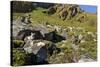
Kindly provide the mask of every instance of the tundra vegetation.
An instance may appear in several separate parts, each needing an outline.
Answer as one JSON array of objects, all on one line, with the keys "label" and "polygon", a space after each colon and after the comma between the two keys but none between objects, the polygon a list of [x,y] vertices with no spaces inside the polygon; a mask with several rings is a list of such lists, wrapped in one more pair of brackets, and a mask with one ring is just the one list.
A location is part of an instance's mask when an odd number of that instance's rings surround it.
[{"label": "tundra vegetation", "polygon": [[11,2],[12,10],[12,14],[11,18],[12,18],[11,22],[12,26],[11,33],[12,33],[11,38],[11,57],[12,57],[11,61],[11,65],[16,66],[27,65],[31,65],[50,64],[71,63],[86,62],[97,61],[97,14],[86,12],[79,7],[79,5],[71,4],[61,4],[43,3],[35,2],[17,1],[13,1]]}]

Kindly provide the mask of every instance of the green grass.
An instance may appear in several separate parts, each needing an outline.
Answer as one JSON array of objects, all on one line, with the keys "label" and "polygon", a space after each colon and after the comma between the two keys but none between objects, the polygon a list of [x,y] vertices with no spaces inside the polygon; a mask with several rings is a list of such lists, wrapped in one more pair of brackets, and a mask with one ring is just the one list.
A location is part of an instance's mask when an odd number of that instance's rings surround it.
[{"label": "green grass", "polygon": [[83,54],[88,53],[91,57],[92,59],[97,60],[97,43],[92,41],[87,41],[87,42],[80,44],[79,47],[81,49],[82,48],[86,49],[82,51],[83,50],[80,50],[80,53]]},{"label": "green grass", "polygon": [[15,20],[19,18],[19,17],[24,15],[26,13],[13,13],[12,15],[12,19]]},{"label": "green grass", "polygon": [[[26,14],[31,14],[32,25],[42,23],[40,24],[45,24],[43,23],[47,22],[52,25],[62,26],[62,28],[66,28],[67,26],[82,27],[83,27],[86,31],[97,32],[97,24],[96,26],[97,22],[96,23],[97,18],[96,15],[91,14],[87,13],[80,14],[70,20],[66,20],[64,21],[58,17],[58,16],[54,14],[55,15],[49,15],[45,13],[42,12],[47,10],[42,8],[36,8],[38,9],[31,11],[33,12],[27,13],[13,13],[13,20],[17,19],[19,16],[22,16]],[[90,40],[86,42],[78,45],[81,45],[78,47],[86,49],[83,51],[79,50],[76,54],[76,55],[78,59],[81,57],[79,56],[87,52],[90,54],[92,58],[96,60],[97,58],[97,43],[92,41],[93,40]],[[63,50],[65,54],[58,62],[54,61],[58,58],[55,58],[56,57],[58,56],[54,55],[51,57],[51,60],[52,58],[51,63],[55,63],[54,62],[56,63],[61,62],[59,61],[65,59],[63,57],[66,56],[68,57],[66,58],[70,61],[67,62],[71,62],[72,57],[73,55],[73,51],[72,53],[73,49],[72,49],[70,44],[72,44],[70,40],[65,43],[61,43],[63,42],[56,43],[59,44],[57,46]],[[81,23],[77,21],[77,17],[78,18],[83,15],[86,15],[87,19],[83,22]],[[73,32],[69,32],[69,35],[73,34]],[[64,47],[61,47],[62,44],[65,44]],[[53,61],[53,56],[54,56],[55,60]],[[82,32],[78,32],[76,33],[80,33]]]},{"label": "green grass", "polygon": [[[57,17],[59,16],[53,15],[49,15],[45,13],[43,13],[44,9],[46,12],[46,9],[40,8],[36,8],[38,9],[31,11],[33,12],[27,13],[25,14],[31,14],[32,19],[33,23],[31,24],[43,23],[47,22],[51,24],[52,25],[56,25],[61,26],[65,28],[68,26],[72,26],[79,27],[79,26],[84,28],[88,31],[96,32],[96,28],[97,30],[96,25],[96,21],[95,23],[96,19],[96,15],[88,14],[86,14],[88,18],[88,21],[86,21],[82,23],[81,23],[75,20],[77,20],[77,17],[81,16],[81,14],[78,16],[77,16],[71,20],[66,20],[64,21],[59,18]],[[25,15],[24,13],[13,13],[13,18],[14,20],[20,16]],[[84,15],[84,14],[83,13],[83,15]],[[93,21],[94,21],[94,22],[93,23]]]}]

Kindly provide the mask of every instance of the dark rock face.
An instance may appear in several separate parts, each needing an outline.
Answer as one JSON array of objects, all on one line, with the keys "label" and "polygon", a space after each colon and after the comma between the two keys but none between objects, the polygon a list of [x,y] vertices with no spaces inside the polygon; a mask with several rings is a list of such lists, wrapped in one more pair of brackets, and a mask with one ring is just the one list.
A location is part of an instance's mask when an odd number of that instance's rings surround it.
[{"label": "dark rock face", "polygon": [[43,34],[45,35],[44,38],[40,31],[30,30],[31,29],[27,29],[25,30],[21,30],[17,35],[16,39],[22,40],[26,39],[24,38],[31,35],[31,33],[34,33],[35,34],[33,38],[35,39],[33,40],[39,39],[46,40],[54,42],[59,42],[66,39],[66,38],[62,36],[55,33],[55,31]]},{"label": "dark rock face", "polygon": [[62,36],[55,33],[55,31],[45,34],[45,38],[43,39],[54,42],[57,43],[55,42],[59,42],[66,39]]},{"label": "dark rock face", "polygon": [[57,46],[53,44],[51,44],[48,48],[48,52],[51,57],[55,50],[56,53],[59,53],[61,51],[59,47],[58,49]]},{"label": "dark rock face", "polygon": [[51,41],[54,40],[55,37],[53,37],[54,35],[54,33],[47,33],[46,35],[45,33],[45,38],[43,39]]},{"label": "dark rock face", "polygon": [[38,59],[36,60],[39,62],[40,62],[44,61],[47,57],[47,49],[44,47],[40,48],[40,49],[37,54]]},{"label": "dark rock face", "polygon": [[41,33],[39,32],[41,31],[33,31],[29,29],[25,29],[27,30],[21,30],[18,34],[16,38],[22,40],[24,40],[24,38],[30,35],[32,34],[30,33],[35,33],[34,38],[35,39],[43,39],[43,37]]}]

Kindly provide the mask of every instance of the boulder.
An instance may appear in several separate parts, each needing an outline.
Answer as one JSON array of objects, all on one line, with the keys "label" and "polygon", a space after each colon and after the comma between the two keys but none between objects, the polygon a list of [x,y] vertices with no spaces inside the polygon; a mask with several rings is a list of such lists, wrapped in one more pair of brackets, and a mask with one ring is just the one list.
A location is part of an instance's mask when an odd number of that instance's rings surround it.
[{"label": "boulder", "polygon": [[43,39],[54,42],[56,43],[59,42],[66,39],[65,38],[65,37],[62,36],[57,34],[55,31],[53,31],[45,34],[45,38]]},{"label": "boulder", "polygon": [[[12,23],[12,37],[16,39],[17,34],[22,30],[26,29],[30,29],[28,25],[30,23],[31,23],[30,19],[27,18],[27,22],[26,20],[26,16],[22,16],[21,18],[19,17],[16,21],[15,19]],[[28,23],[28,24],[27,25],[27,23]]]},{"label": "boulder", "polygon": [[[25,52],[28,54],[32,53],[37,56],[37,60],[38,62],[42,62],[47,59],[48,54],[50,57],[54,52],[55,50],[57,53],[61,50],[60,49],[56,47],[57,46],[52,43],[52,42],[44,40],[40,41],[42,40],[28,40],[25,44],[23,48],[24,48]],[[31,43],[32,43],[32,44],[31,45]]]},{"label": "boulder", "polygon": [[33,38],[36,39],[43,39],[43,37],[41,33],[39,32],[41,31],[35,31],[28,29],[24,30],[21,30],[20,33],[19,31],[16,37],[17,39],[24,40],[25,38],[26,37],[31,35],[32,32],[34,34]]}]

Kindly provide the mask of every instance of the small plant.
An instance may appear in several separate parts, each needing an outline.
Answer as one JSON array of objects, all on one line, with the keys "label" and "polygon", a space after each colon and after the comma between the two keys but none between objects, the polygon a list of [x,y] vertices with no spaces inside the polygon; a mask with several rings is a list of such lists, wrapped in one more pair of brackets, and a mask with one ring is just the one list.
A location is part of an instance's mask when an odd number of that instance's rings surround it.
[{"label": "small plant", "polygon": [[12,45],[14,48],[19,48],[23,46],[24,45],[24,41],[20,40],[13,40]]},{"label": "small plant", "polygon": [[22,50],[20,50],[13,48],[12,52],[13,50],[13,60],[12,58],[13,64],[11,65],[15,66],[18,66],[26,64],[25,63],[25,59],[26,55],[24,51]]}]

